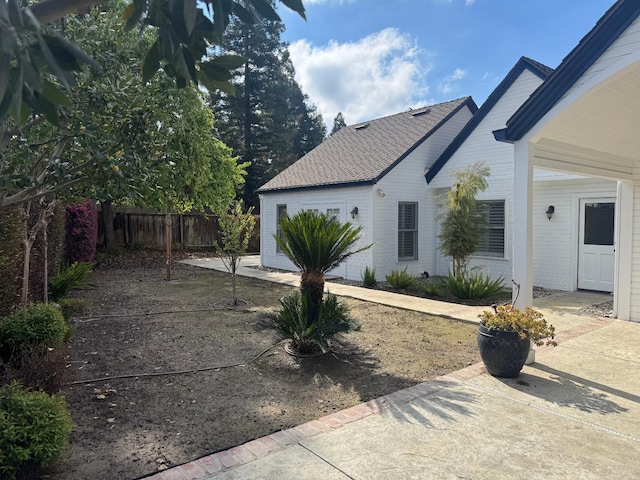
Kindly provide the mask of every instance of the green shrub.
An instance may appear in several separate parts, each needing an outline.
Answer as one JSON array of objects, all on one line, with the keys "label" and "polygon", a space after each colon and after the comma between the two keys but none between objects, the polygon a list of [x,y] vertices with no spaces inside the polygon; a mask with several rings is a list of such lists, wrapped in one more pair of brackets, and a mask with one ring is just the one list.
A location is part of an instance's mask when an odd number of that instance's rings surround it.
[{"label": "green shrub", "polygon": [[69,321],[74,317],[81,316],[85,314],[87,310],[88,306],[87,300],[78,298],[63,298],[56,301],[56,302],[60,308],[63,315],[66,320]]},{"label": "green shrub", "polygon": [[21,308],[4,318],[0,324],[0,347],[2,347],[2,355],[6,362],[8,357],[13,357],[33,347],[44,345],[51,348],[59,346],[70,336],[71,328],[64,318],[58,306],[51,304],[33,304]]},{"label": "green shrub", "polygon": [[51,299],[55,301],[68,296],[69,292],[76,289],[87,288],[93,288],[96,286],[88,281],[92,271],[92,263],[86,262],[75,262],[64,270],[60,271],[51,281],[49,285],[49,291]]},{"label": "green shrub", "polygon": [[65,451],[72,428],[72,422],[64,401],[58,396],[50,396],[43,392],[25,390],[18,382],[13,382],[0,388],[0,477],[5,478],[14,478],[19,469],[26,464],[32,462],[43,467],[49,465],[59,457]]},{"label": "green shrub", "polygon": [[475,300],[496,297],[504,293],[504,285],[502,275],[498,279],[492,281],[489,275],[484,275],[481,273],[462,274],[457,276],[450,273],[444,281],[444,285],[452,294],[458,298]]},{"label": "green shrub", "polygon": [[266,313],[261,324],[266,327],[275,330],[285,338],[289,338],[293,349],[300,353],[311,353],[320,349],[325,353],[330,350],[330,340],[339,334],[360,329],[359,324],[349,314],[349,310],[346,304],[339,301],[335,295],[327,294],[322,302],[317,322],[309,322],[310,315],[308,315],[309,301],[304,294],[297,292],[280,300],[282,307],[281,311]]},{"label": "green shrub", "polygon": [[375,269],[371,269],[367,266],[364,271],[362,275],[362,277],[363,285],[370,288],[375,286],[377,283],[375,272]]},{"label": "green shrub", "polygon": [[403,271],[392,270],[390,274],[385,276],[386,281],[396,290],[401,290],[406,289],[412,286],[416,283],[416,276],[411,274],[407,273],[407,266]]},{"label": "green shrub", "polygon": [[441,280],[430,280],[428,281],[416,282],[414,286],[417,290],[421,292],[423,295],[432,297],[436,295],[436,297],[441,295],[441,290],[443,287]]},{"label": "green shrub", "polygon": [[66,379],[68,349],[62,348],[50,349],[44,345],[40,345],[23,350],[20,355],[19,361],[13,361],[3,365],[4,372],[0,379],[0,385],[7,384],[14,380],[32,390],[40,390],[50,394],[58,393]]}]

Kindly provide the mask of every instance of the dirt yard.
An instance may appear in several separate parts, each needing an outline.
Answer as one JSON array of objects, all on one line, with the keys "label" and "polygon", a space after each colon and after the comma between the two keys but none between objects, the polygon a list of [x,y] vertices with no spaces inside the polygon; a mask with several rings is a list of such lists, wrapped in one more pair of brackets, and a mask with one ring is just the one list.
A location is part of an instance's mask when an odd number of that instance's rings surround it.
[{"label": "dirt yard", "polygon": [[[46,477],[57,480],[92,479],[131,479],[141,477],[386,394],[478,362],[475,325],[353,300],[346,300],[362,326],[361,331],[348,334],[333,353],[321,357],[297,359],[285,353],[274,334],[257,327],[260,313],[277,307],[279,298],[291,291],[290,287],[244,278],[238,278],[238,297],[250,303],[238,308],[226,307],[231,291],[230,275],[176,263],[171,283],[164,280],[164,260],[159,252],[130,252],[98,267],[93,276],[99,288],[77,293],[91,303],[87,313],[74,321],[76,329],[69,346],[68,382],[75,382],[63,389],[75,423],[68,460]],[[207,369],[196,373],[166,373],[198,370]]]}]

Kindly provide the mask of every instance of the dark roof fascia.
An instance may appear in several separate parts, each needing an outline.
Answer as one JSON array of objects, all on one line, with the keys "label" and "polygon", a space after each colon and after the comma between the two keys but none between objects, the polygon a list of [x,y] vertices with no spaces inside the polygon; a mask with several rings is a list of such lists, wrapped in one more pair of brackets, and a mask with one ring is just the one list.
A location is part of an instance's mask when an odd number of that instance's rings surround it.
[{"label": "dark roof fascia", "polygon": [[255,193],[262,194],[269,194],[294,191],[300,191],[324,189],[344,188],[358,186],[369,185],[373,185],[377,183],[377,179],[368,179],[366,180],[349,182],[345,183],[325,184],[313,185],[295,186],[282,188],[264,189],[258,189]]},{"label": "dark roof fascia", "polygon": [[472,116],[478,111],[478,107],[472,97],[469,96],[457,107],[428,132],[410,148],[379,175],[375,180],[376,183],[382,179],[386,175],[425,141],[437,131],[455,115],[466,106],[470,109]]},{"label": "dark roof fascia", "polygon": [[603,16],[594,27],[563,60],[560,65],[539,87],[533,94],[514,114],[508,121],[504,140],[512,142],[522,138],[563,96],[569,89],[593,64],[611,45],[619,36],[640,14],[640,2],[636,0],[618,0]]},{"label": "dark roof fascia", "polygon": [[516,80],[527,69],[544,81],[549,74],[540,68],[540,64],[522,56],[505,77],[489,96],[473,117],[469,121],[425,175],[427,183],[430,183],[453,155],[497,103]]}]

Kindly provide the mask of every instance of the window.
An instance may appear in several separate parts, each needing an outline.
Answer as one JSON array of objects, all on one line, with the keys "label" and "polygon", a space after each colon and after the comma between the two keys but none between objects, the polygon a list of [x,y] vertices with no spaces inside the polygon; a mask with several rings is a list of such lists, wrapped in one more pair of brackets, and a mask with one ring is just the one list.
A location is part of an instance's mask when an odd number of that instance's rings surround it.
[{"label": "window", "polygon": [[[285,203],[281,205],[277,205],[277,216],[276,235],[278,238],[282,238],[282,234],[280,226],[280,219],[287,217],[287,207]],[[282,253],[282,249],[280,247],[278,243],[276,243],[276,253]]]},{"label": "window", "polygon": [[487,222],[487,229],[480,239],[475,255],[499,257],[503,258],[505,255],[505,200],[499,200],[497,201],[484,201],[480,203],[486,208]]},{"label": "window", "polygon": [[340,220],[340,209],[338,208],[330,208],[328,209],[327,210],[327,215],[330,217],[336,218],[339,222]]},{"label": "window", "polygon": [[418,260],[417,251],[417,235],[418,231],[417,222],[417,203],[400,202],[398,205],[398,261]]}]

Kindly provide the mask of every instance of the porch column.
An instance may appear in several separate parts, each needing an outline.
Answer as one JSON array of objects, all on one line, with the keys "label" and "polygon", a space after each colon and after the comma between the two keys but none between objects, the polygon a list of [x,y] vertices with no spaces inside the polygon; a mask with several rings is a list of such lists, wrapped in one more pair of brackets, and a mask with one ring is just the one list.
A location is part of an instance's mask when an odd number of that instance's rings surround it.
[{"label": "porch column", "polygon": [[617,210],[616,218],[617,226],[616,230],[615,257],[614,306],[614,310],[618,319],[629,320],[630,318],[631,287],[632,255],[632,231],[633,219],[634,185],[633,181],[618,181],[617,192]]},{"label": "porch column", "polygon": [[532,220],[533,202],[533,156],[530,152],[529,141],[522,140],[514,143],[514,167],[513,248],[513,281],[520,285],[519,294],[514,284],[513,296],[512,300],[517,308],[523,309],[532,305],[533,274],[532,261],[532,245],[533,237],[532,232],[533,224]]}]

